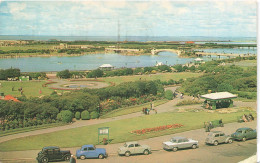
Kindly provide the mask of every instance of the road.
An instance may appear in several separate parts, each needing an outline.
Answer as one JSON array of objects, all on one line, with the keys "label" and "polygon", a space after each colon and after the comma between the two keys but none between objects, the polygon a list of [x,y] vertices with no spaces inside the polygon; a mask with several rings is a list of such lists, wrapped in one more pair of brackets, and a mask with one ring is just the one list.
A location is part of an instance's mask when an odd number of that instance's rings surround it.
[{"label": "road", "polygon": [[[155,163],[173,163],[171,162],[183,163],[187,162],[192,163],[220,163],[236,163],[249,157],[256,154],[257,149],[257,144],[256,139],[248,140],[245,142],[235,141],[231,144],[221,144],[217,146],[205,145],[204,142],[208,133],[205,132],[204,129],[199,129],[176,134],[162,136],[143,140],[138,141],[141,144],[146,144],[152,147],[152,154],[147,156],[143,155],[138,155],[127,157],[122,156],[118,156],[116,152],[119,146],[123,145],[123,143],[104,145],[97,145],[98,148],[106,148],[109,158],[101,160],[97,159],[77,160],[78,163],[88,162],[99,163],[133,163],[137,162],[146,163],[150,162]],[[176,152],[170,152],[162,150],[162,142],[170,140],[172,136],[183,136],[194,139],[199,141],[199,148],[195,149],[190,149],[180,150]],[[35,159],[39,150],[31,150],[27,151],[0,152],[0,160],[4,163],[19,163],[26,162],[31,163],[36,162]],[[233,123],[227,124],[223,127],[219,127],[212,130],[213,131],[217,131],[217,130],[225,132],[226,134],[230,134],[234,132],[237,128],[243,127],[247,127],[256,128],[256,121],[245,123]],[[79,147],[74,148],[64,148],[70,150],[74,154]]]}]

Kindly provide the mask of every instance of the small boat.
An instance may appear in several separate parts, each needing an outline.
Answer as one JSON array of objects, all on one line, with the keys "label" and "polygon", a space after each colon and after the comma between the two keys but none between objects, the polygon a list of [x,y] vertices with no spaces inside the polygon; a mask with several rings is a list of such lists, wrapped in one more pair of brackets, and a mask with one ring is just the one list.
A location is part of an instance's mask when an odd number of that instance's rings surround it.
[{"label": "small boat", "polygon": [[62,64],[62,62],[57,62],[57,64]]}]

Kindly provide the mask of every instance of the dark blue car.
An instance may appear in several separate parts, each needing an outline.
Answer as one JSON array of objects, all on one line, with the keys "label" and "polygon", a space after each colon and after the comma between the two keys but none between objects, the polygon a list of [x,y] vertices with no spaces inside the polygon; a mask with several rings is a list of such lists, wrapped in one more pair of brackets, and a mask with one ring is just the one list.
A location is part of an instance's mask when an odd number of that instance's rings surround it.
[{"label": "dark blue car", "polygon": [[95,148],[95,146],[93,145],[83,145],[81,148],[76,151],[76,157],[79,158],[83,160],[87,158],[97,158],[102,159],[106,157],[107,157],[106,149],[102,148]]}]

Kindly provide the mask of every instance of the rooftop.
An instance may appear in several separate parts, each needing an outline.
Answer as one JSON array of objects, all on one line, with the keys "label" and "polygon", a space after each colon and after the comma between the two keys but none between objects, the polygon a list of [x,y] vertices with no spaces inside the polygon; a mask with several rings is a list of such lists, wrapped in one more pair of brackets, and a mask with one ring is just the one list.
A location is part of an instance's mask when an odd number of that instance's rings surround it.
[{"label": "rooftop", "polygon": [[221,99],[236,98],[237,96],[228,92],[216,92],[218,93],[213,93],[202,95],[201,96],[202,98],[215,100],[220,99]]},{"label": "rooftop", "polygon": [[112,68],[114,67],[110,64],[104,64],[99,67],[101,68],[105,68],[110,67],[108,68]]}]

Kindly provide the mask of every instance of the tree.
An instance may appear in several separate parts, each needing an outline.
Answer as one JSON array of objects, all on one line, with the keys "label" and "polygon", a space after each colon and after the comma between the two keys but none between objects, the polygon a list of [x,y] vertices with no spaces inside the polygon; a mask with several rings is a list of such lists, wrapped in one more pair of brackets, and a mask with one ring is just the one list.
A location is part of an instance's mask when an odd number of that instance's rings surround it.
[{"label": "tree", "polygon": [[60,78],[66,79],[71,77],[71,72],[70,74],[69,70],[65,70],[63,71],[57,72],[56,76]]},{"label": "tree", "polygon": [[172,100],[173,98],[173,92],[170,90],[166,90],[165,93],[165,98],[169,100]]},{"label": "tree", "polygon": [[88,73],[87,76],[89,78],[91,78],[102,77],[104,73],[102,70],[98,69],[94,70]]},{"label": "tree", "polygon": [[99,114],[95,111],[93,111],[90,113],[91,119],[95,119],[99,117]]},{"label": "tree", "polygon": [[222,92],[227,92],[225,91],[230,92],[232,89],[233,91],[233,89],[232,85],[225,83],[223,83],[219,85],[218,84],[217,91]]}]

